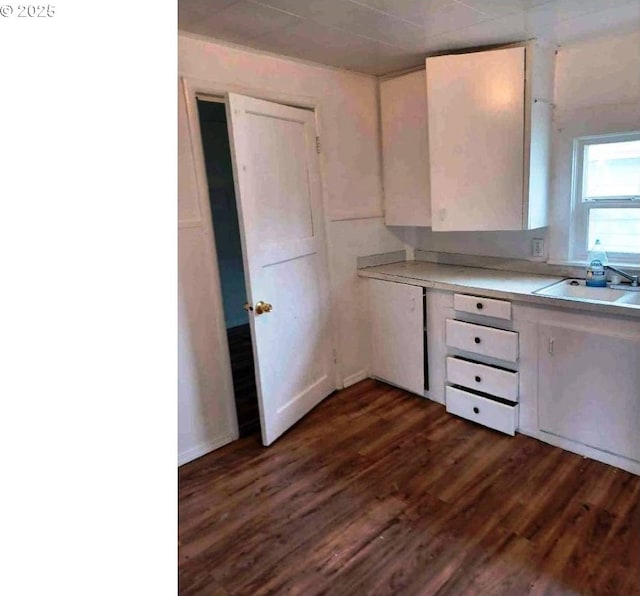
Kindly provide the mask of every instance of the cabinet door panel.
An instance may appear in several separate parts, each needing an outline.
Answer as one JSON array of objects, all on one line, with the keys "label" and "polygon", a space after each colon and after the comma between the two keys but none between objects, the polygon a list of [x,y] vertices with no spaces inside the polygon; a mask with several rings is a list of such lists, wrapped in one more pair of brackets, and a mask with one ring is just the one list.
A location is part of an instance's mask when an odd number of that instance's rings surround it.
[{"label": "cabinet door panel", "polygon": [[538,412],[540,429],[593,447],[636,460],[640,460],[640,337],[623,337],[597,332],[578,330],[560,326],[540,325],[538,338],[539,364],[539,385]]},{"label": "cabinet door panel", "polygon": [[384,191],[385,209],[385,224],[392,225],[431,226],[431,207],[429,198],[427,122],[426,83],[424,70],[380,82],[380,89]]},{"label": "cabinet door panel", "polygon": [[372,345],[371,375],[420,395],[424,395],[424,368],[423,289],[419,287],[371,279],[370,284],[370,302]]},{"label": "cabinet door panel", "polygon": [[523,229],[524,127],[524,84],[525,48],[518,47],[491,51],[433,57],[426,60],[432,225],[433,231],[460,230],[506,230]]}]

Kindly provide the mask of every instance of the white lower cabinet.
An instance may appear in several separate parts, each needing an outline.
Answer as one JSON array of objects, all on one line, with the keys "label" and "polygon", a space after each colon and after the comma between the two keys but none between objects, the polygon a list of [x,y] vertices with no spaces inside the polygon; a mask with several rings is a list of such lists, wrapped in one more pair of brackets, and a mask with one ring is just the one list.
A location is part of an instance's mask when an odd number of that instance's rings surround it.
[{"label": "white lower cabinet", "polygon": [[425,391],[424,300],[425,290],[421,287],[394,282],[369,279],[369,304],[371,327],[371,375],[422,396]]},{"label": "white lower cabinet", "polygon": [[[494,359],[515,368],[519,357],[519,333],[510,329],[503,329],[496,325],[511,326],[511,302],[469,295],[455,294],[453,302],[456,318],[447,318],[445,322],[446,338],[446,374],[445,403],[448,412],[513,436],[518,426],[519,372],[495,363]],[[461,320],[470,316],[473,320]]]},{"label": "white lower cabinet", "polygon": [[582,328],[541,324],[538,328],[538,418],[540,430],[600,450],[640,462],[640,332]]},{"label": "white lower cabinet", "polygon": [[[551,308],[460,294],[399,283],[369,279],[372,344],[371,376],[444,404],[450,413],[511,435],[517,431],[579,454],[640,474],[640,319],[620,316],[602,315],[564,308]],[[428,366],[425,338],[429,341]]]}]

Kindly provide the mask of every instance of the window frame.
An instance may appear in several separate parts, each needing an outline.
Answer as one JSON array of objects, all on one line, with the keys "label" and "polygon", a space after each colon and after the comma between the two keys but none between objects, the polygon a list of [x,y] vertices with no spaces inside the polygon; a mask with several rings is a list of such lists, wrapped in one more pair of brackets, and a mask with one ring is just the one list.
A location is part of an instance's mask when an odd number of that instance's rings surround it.
[{"label": "window frame", "polygon": [[[573,145],[572,192],[570,244],[570,259],[574,261],[586,261],[588,253],[588,226],[590,210],[596,208],[631,208],[640,209],[640,196],[622,196],[614,198],[605,197],[592,199],[587,201],[582,201],[582,192],[585,181],[585,172],[584,165],[585,149],[588,145],[612,143],[640,140],[640,130],[631,132],[586,136],[574,138]],[[613,252],[607,251],[609,262],[625,264],[637,264],[640,259],[640,252],[629,253]]]}]

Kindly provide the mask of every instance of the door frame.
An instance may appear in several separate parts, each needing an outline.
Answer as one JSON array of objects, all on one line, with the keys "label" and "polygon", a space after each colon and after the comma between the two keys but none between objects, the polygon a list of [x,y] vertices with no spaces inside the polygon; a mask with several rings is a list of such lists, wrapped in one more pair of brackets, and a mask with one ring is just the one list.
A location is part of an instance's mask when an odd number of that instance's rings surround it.
[{"label": "door frame", "polygon": [[[225,102],[225,95],[231,92],[294,107],[313,111],[317,137],[322,137],[321,118],[322,106],[320,100],[316,97],[273,92],[255,88],[250,88],[232,84],[181,76],[180,79],[186,105],[190,139],[197,185],[198,202],[204,217],[208,217],[207,229],[213,255],[215,259],[215,269],[217,277],[218,293],[220,289],[220,279],[217,264],[217,252],[215,246],[215,235],[210,207],[203,146],[197,104],[198,97]],[[333,307],[335,300],[334,288],[335,274],[332,258],[333,250],[330,240],[329,227],[331,222],[327,215],[328,211],[324,155],[321,151],[318,157],[324,229],[324,240],[326,253],[330,302],[331,303],[329,336],[335,362],[335,389],[343,388],[342,375],[342,358],[339,350],[338,333],[338,321]],[[226,337],[219,337],[215,339],[222,350],[221,355],[225,362],[225,366],[231,378],[231,369],[228,345]],[[234,394],[226,397],[234,402],[230,404],[232,412],[236,413]],[[231,422],[236,430],[237,439],[237,419]],[[219,330],[227,327],[218,326]]]}]

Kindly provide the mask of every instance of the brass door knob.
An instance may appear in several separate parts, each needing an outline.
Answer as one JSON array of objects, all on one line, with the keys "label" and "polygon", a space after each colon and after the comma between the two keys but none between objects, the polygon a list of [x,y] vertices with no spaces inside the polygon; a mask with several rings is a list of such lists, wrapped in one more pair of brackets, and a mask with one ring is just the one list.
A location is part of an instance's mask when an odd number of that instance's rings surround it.
[{"label": "brass door knob", "polygon": [[248,302],[243,305],[243,309],[246,311],[253,311],[253,308]]},{"label": "brass door knob", "polygon": [[255,309],[256,314],[259,315],[264,313],[268,313],[272,311],[272,305],[268,303],[262,301],[258,301],[256,304]]}]

